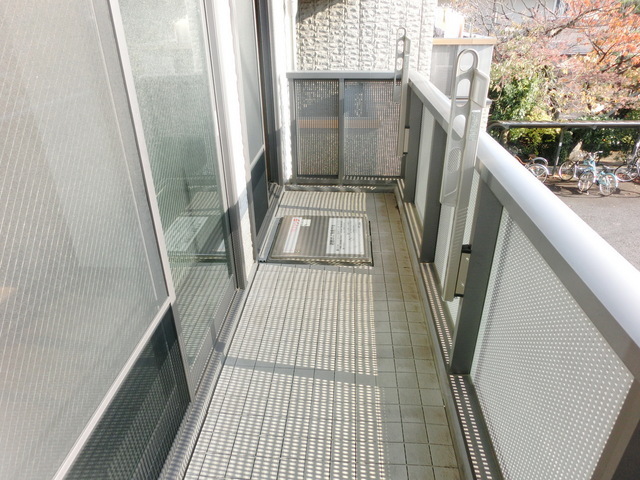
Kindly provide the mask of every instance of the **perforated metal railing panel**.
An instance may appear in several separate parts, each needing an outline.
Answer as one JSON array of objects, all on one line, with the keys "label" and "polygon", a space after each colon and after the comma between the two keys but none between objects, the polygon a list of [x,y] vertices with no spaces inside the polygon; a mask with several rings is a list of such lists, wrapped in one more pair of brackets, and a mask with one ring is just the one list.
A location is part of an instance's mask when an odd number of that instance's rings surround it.
[{"label": "perforated metal railing panel", "polygon": [[346,176],[369,176],[396,177],[401,175],[401,166],[396,154],[398,131],[399,104],[393,102],[393,81],[345,81],[345,100],[344,172]]},{"label": "perforated metal railing panel", "polygon": [[298,80],[294,81],[297,149],[297,176],[332,176],[337,177],[339,173],[339,132],[338,128],[339,102],[339,80]]},{"label": "perforated metal railing panel", "polygon": [[506,479],[531,480],[548,479],[590,479],[633,380],[631,375],[530,241],[505,211],[502,222],[482,320],[482,326],[472,370],[472,377],[501,468]]}]

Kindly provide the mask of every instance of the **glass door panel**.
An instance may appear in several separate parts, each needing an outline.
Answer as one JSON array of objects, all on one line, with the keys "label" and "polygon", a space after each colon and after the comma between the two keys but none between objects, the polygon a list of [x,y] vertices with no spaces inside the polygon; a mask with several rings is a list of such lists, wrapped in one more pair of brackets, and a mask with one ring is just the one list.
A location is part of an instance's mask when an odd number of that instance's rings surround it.
[{"label": "glass door panel", "polygon": [[238,39],[241,74],[239,78],[243,100],[243,118],[247,131],[247,149],[249,154],[254,220],[257,235],[262,225],[269,207],[265,139],[263,126],[264,122],[262,103],[256,25],[256,19],[253,0],[235,0],[233,6],[235,13],[235,29]]},{"label": "glass door panel", "polygon": [[230,235],[216,134],[217,130],[213,112],[210,70],[208,66],[208,44],[203,32],[203,11],[199,0],[164,0],[160,2],[140,2],[136,0],[119,0],[120,8],[144,133],[176,297],[175,310],[193,379],[198,378],[217,336],[235,285],[230,247]]}]

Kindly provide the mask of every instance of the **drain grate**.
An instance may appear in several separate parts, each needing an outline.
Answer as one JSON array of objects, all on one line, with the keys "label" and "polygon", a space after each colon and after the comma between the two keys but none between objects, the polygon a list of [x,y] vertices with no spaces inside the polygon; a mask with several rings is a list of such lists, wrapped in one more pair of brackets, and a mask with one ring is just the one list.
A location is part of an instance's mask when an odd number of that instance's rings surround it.
[{"label": "drain grate", "polygon": [[299,216],[285,216],[281,218],[273,245],[267,261],[271,262],[288,263],[331,264],[346,265],[372,265],[370,226],[367,216]]}]

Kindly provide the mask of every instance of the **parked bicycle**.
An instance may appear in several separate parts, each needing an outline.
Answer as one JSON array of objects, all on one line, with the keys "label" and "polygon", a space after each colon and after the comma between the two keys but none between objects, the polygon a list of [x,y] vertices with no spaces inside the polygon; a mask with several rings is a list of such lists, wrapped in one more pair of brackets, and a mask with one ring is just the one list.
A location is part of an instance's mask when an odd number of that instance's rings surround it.
[{"label": "parked bicycle", "polygon": [[530,154],[527,161],[523,161],[519,156],[515,155],[513,156],[539,180],[544,183],[549,175],[548,162],[545,158],[541,157],[537,157],[532,154]]},{"label": "parked bicycle", "polygon": [[640,150],[637,150],[635,155],[632,155],[628,158],[627,163],[621,166],[617,167],[614,173],[618,180],[623,182],[627,182],[635,180],[640,174]]},{"label": "parked bicycle", "polygon": [[588,169],[589,163],[593,156],[596,157],[603,152],[595,152],[593,153],[587,153],[582,156],[582,158],[576,159],[577,158],[565,160],[559,167],[558,174],[561,180],[566,181],[570,180],[574,178],[579,178],[582,174],[582,173]]},{"label": "parked bicycle", "polygon": [[598,186],[601,194],[607,196],[609,195],[618,189],[618,178],[612,173],[608,167],[603,166],[598,171],[597,164],[598,153],[588,153],[585,158],[586,168],[580,175],[578,178],[578,190],[583,193],[588,191],[595,182]]}]

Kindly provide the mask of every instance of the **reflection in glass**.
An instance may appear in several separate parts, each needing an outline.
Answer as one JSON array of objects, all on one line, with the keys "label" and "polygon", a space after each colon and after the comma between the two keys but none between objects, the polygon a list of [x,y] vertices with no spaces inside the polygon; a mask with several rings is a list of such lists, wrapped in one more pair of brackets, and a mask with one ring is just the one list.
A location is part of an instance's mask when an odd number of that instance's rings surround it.
[{"label": "reflection in glass", "polygon": [[120,4],[144,131],[176,295],[176,314],[181,322],[189,363],[193,365],[206,338],[210,335],[212,322],[220,307],[223,294],[231,282],[231,267],[229,250],[227,218],[221,200],[221,189],[210,87],[202,25],[203,12],[198,0],[169,0],[161,2],[140,2],[136,0],[123,0]]},{"label": "reflection in glass", "polygon": [[99,26],[100,13],[91,2],[44,2],[29,0],[3,2],[0,8],[0,65],[0,286],[0,479],[23,480],[53,478],[167,299],[165,286],[138,156],[125,114],[127,105],[118,63],[112,54],[116,46]]}]

